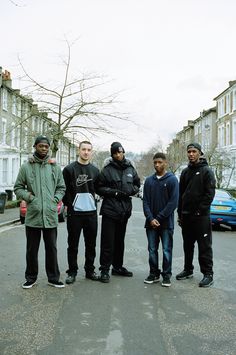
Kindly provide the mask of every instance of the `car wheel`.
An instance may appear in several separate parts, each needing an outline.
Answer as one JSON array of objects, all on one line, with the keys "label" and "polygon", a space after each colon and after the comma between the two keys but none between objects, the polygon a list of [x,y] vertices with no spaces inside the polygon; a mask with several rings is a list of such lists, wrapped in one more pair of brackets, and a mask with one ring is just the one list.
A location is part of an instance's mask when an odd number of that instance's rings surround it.
[{"label": "car wheel", "polygon": [[231,230],[234,231],[236,231],[236,226],[231,226]]},{"label": "car wheel", "polygon": [[220,225],[216,224],[212,225],[212,230],[215,231],[219,231],[221,229]]},{"label": "car wheel", "polygon": [[20,220],[21,224],[24,224],[25,222],[25,217],[21,216],[20,215]]}]

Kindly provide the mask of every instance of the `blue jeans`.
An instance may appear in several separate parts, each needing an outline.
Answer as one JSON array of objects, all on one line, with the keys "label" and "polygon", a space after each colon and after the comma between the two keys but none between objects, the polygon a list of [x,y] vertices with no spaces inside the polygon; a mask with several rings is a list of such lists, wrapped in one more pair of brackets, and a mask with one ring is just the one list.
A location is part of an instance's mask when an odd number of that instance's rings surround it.
[{"label": "blue jeans", "polygon": [[[150,269],[150,273],[159,276],[160,272],[163,276],[172,276],[172,260],[173,238],[173,229],[163,229],[159,228],[155,229],[151,229],[147,228],[146,231],[148,241],[149,261]],[[159,257],[158,253],[159,245],[160,239],[162,243],[163,256],[162,265],[162,274],[160,271],[159,266]]]}]

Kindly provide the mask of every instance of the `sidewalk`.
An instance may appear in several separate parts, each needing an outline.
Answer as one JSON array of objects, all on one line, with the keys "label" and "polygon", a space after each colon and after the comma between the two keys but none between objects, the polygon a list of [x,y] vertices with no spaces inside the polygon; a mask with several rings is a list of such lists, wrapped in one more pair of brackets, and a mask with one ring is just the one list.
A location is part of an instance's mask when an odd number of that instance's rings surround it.
[{"label": "sidewalk", "polygon": [[0,214],[0,227],[19,221],[19,207],[17,207],[15,208],[5,209],[3,214]]}]

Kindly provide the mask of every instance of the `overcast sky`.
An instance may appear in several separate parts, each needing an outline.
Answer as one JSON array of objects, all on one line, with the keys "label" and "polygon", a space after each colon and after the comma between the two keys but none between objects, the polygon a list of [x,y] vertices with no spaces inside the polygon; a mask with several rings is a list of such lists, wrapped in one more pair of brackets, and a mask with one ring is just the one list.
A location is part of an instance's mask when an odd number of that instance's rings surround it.
[{"label": "overcast sky", "polygon": [[[126,149],[138,152],[147,150],[160,138],[165,146],[170,143],[176,132],[180,131],[187,121],[199,117],[200,112],[215,105],[214,98],[228,86],[228,81],[236,79],[236,59],[235,46],[236,24],[236,0],[1,0],[1,15],[0,26],[1,34],[0,65],[11,72],[13,80],[21,75],[17,57],[19,55],[27,71],[41,80],[54,80],[58,74],[56,67],[60,62],[59,56],[67,51],[63,40],[65,35],[70,40],[78,39],[72,50],[73,68],[79,72],[93,72],[104,75],[112,81],[113,92],[122,90],[120,112],[129,112],[130,116],[139,126],[130,124],[117,127],[118,136],[102,136],[94,141],[95,145],[105,150],[109,148],[111,141],[120,140]],[[23,84],[15,80],[12,85],[16,87]]]}]

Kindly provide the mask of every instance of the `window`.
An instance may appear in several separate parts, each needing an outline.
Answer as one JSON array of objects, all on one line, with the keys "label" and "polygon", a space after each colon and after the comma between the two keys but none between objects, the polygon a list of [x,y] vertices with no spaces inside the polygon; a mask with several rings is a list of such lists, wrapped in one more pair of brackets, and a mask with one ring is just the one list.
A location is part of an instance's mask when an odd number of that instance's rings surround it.
[{"label": "window", "polygon": [[16,125],[12,124],[11,131],[11,141],[10,145],[13,147],[17,146],[16,145],[16,131],[15,126]]},{"label": "window", "polygon": [[226,146],[230,145],[230,124],[229,121],[226,125],[226,141],[225,142]]},{"label": "window", "polygon": [[221,138],[220,140],[221,134],[221,129],[222,128],[218,127],[218,144],[220,148],[220,144]]},{"label": "window", "polygon": [[236,90],[234,90],[233,95],[233,110],[236,110]]},{"label": "window", "polygon": [[200,122],[197,127],[197,131],[198,137],[200,135],[202,131]]},{"label": "window", "polygon": [[6,144],[6,120],[4,119],[2,119],[2,144]]},{"label": "window", "polygon": [[7,158],[3,158],[2,161],[2,183],[8,184],[7,183],[8,167],[8,160]]},{"label": "window", "polygon": [[222,126],[221,133],[221,146],[223,147],[225,144],[225,137],[224,136],[225,130],[224,126]]},{"label": "window", "polygon": [[235,119],[232,123],[232,144],[236,145],[236,121]]},{"label": "window", "polygon": [[21,117],[21,100],[19,96],[17,99],[17,116]]},{"label": "window", "polygon": [[223,147],[225,145],[224,136],[224,127],[223,125],[219,127],[218,130],[218,141],[219,147]]},{"label": "window", "polygon": [[224,98],[221,98],[218,102],[218,117],[222,117],[224,114],[225,112],[224,108],[225,108],[224,104],[225,106],[224,102]]},{"label": "window", "polygon": [[35,119],[36,118],[32,117],[32,130],[34,133],[35,129]]},{"label": "window", "polygon": [[35,117],[35,124],[34,129],[37,134],[39,131],[39,121],[37,117]]},{"label": "window", "polygon": [[45,135],[47,131],[47,122],[45,121],[43,121],[43,124],[42,131]]},{"label": "window", "polygon": [[218,113],[218,117],[222,116],[221,115],[221,103],[219,100],[217,103]]},{"label": "window", "polygon": [[17,115],[17,100],[16,96],[13,95],[12,98],[12,114]]},{"label": "window", "polygon": [[17,135],[16,140],[16,144],[17,148],[22,148],[20,147],[21,139],[21,130],[19,126],[17,129],[16,137]]},{"label": "window", "polygon": [[12,161],[12,184],[14,184],[15,183],[18,171],[18,158],[13,158]]},{"label": "window", "polygon": [[43,127],[44,127],[43,124],[44,123],[41,119],[40,124],[40,130],[38,131],[43,132],[44,132]]},{"label": "window", "polygon": [[229,113],[230,111],[230,96],[228,93],[225,98],[226,102],[225,107],[226,105],[225,113]]},{"label": "window", "polygon": [[28,106],[26,102],[22,103],[22,117],[25,119],[29,118],[28,117]]},{"label": "window", "polygon": [[8,111],[8,91],[4,88],[2,92],[2,106],[3,110]]},{"label": "window", "polygon": [[25,127],[24,132],[24,149],[27,150],[28,144],[28,129],[29,128]]}]

